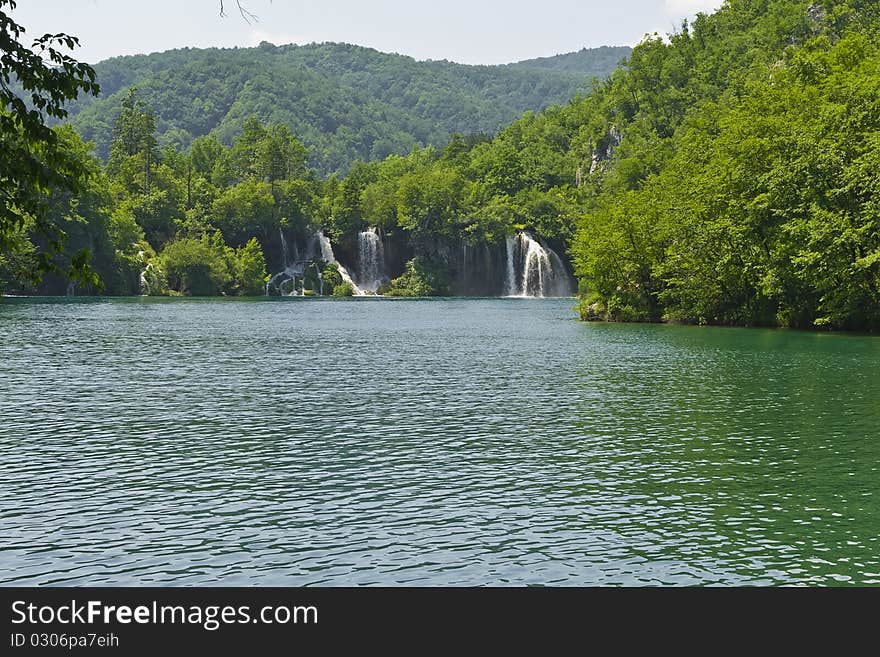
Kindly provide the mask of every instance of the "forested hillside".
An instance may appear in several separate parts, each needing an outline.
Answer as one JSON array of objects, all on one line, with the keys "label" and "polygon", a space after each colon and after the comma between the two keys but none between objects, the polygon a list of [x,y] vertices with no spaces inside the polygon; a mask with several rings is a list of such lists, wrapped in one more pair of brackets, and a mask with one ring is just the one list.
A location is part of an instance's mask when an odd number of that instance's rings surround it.
[{"label": "forested hillside", "polygon": [[588,114],[577,121],[591,127],[598,154],[611,156],[597,163],[584,185],[584,214],[579,221],[575,252],[582,283],[585,316],[648,320],[666,319],[703,323],[880,329],[880,37],[880,5],[872,0],[730,0],[715,16],[699,18],[666,43],[655,39],[635,50],[628,68],[603,85],[582,105]]},{"label": "forested hillside", "polygon": [[539,110],[566,101],[587,87],[593,77],[605,78],[631,51],[625,47],[606,47],[507,66],[467,66],[444,61],[425,61],[346,44],[323,44],[278,46],[264,43],[260,47],[237,49],[187,49],[110,59],[95,66],[102,92],[99,99],[89,97],[70,106],[73,126],[88,140],[95,141],[99,157],[108,156],[114,121],[127,90],[134,86],[155,115],[159,144],[187,148],[194,138],[215,131],[222,143],[229,144],[251,114],[267,122],[287,125],[310,150],[310,164],[324,174],[343,169],[356,159],[381,159],[392,153],[407,154],[415,145],[443,145],[453,132],[493,134],[527,110]]},{"label": "forested hillside", "polygon": [[[610,72],[619,66],[622,59],[629,55],[631,49],[627,47],[604,46],[597,48],[584,48],[578,51],[545,57],[541,57],[508,64],[506,66],[511,68],[545,70],[570,73],[582,76],[585,72],[606,70]],[[600,74],[596,77],[605,77]]]},{"label": "forested hillside", "polygon": [[[356,215],[371,223],[395,223],[408,229],[492,241],[521,228],[570,244],[580,283],[583,318],[880,330],[880,16],[880,4],[864,0],[729,0],[716,14],[699,16],[668,38],[649,37],[635,49],[625,66],[585,97],[538,114],[528,113],[487,143],[453,142],[427,165],[423,154],[387,160],[363,186]],[[356,185],[354,174],[343,184]]]},{"label": "forested hillside", "polygon": [[[668,38],[650,37],[637,46],[624,66],[583,96],[540,113],[528,112],[493,137],[455,135],[443,148],[425,147],[378,161],[354,163],[345,177],[321,177],[308,169],[308,151],[285,126],[250,118],[228,146],[213,136],[196,139],[189,150],[158,149],[150,105],[127,93],[105,172],[97,170],[90,194],[57,204],[57,217],[76,246],[91,246],[108,292],[137,293],[139,272],[154,276],[149,290],[176,293],[253,293],[261,285],[260,261],[272,272],[288,262],[286,242],[321,232],[352,263],[360,235],[380,235],[398,255],[388,266],[386,291],[393,294],[447,294],[463,270],[497,274],[513,238],[569,253],[579,278],[582,318],[880,331],[880,5],[864,0],[729,0],[715,15],[700,15]],[[27,259],[0,267],[8,290],[28,289],[14,271],[27,270]],[[61,131],[86,166],[90,160],[78,138],[70,131]],[[335,264],[316,255],[315,267],[334,279]],[[544,260],[524,258],[541,275]]]}]

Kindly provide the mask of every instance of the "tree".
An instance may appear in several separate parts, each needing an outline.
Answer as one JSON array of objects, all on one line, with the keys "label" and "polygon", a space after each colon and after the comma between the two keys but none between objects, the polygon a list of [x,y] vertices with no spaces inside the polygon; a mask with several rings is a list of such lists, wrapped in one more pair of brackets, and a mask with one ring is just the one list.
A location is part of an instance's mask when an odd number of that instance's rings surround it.
[{"label": "tree", "polygon": [[[20,232],[28,221],[46,241],[47,248],[34,254],[37,272],[44,272],[52,269],[52,254],[61,250],[65,235],[63,230],[51,221],[47,196],[52,188],[77,192],[87,174],[79,158],[70,154],[56,133],[47,124],[47,118],[62,119],[67,116],[64,102],[77,98],[80,92],[97,94],[99,89],[93,68],[59,51],[61,47],[73,48],[80,44],[76,38],[62,33],[44,35],[34,40],[29,48],[21,42],[26,29],[11,19],[6,11],[16,8],[16,0],[0,0],[0,253],[12,253],[21,245]],[[86,275],[88,265],[80,258],[72,262],[72,273]],[[16,91],[16,84],[23,92],[21,98]]]},{"label": "tree", "polygon": [[308,157],[308,151],[290,132],[286,126],[278,124],[268,129],[255,147],[255,168],[260,178],[272,182],[290,180],[305,173],[305,164]]},{"label": "tree", "polygon": [[338,237],[362,229],[364,224],[363,208],[361,202],[361,197],[364,190],[368,185],[376,180],[376,166],[362,162],[356,162],[348,175],[336,191],[332,204],[330,222],[331,235]]},{"label": "tree", "polygon": [[236,285],[238,294],[245,296],[256,296],[263,293],[266,280],[266,264],[261,245],[256,238],[251,238],[247,243],[236,251]]},{"label": "tree", "polygon": [[441,166],[437,166],[426,171],[406,174],[401,180],[397,198],[399,225],[418,237],[426,237],[430,235],[447,236],[455,232],[455,221],[462,217],[464,178],[457,170]]},{"label": "tree", "polygon": [[148,195],[151,191],[151,179],[153,166],[157,159],[157,142],[155,136],[155,121],[153,113],[140,98],[136,88],[131,88],[122,101],[122,109],[115,122],[113,132],[114,138],[110,151],[110,158],[107,168],[112,175],[118,173],[130,158],[136,158],[142,175],[140,184],[143,194]]},{"label": "tree", "polygon": [[221,161],[225,150],[213,132],[209,135],[201,137],[194,140],[191,147],[190,154],[191,163],[194,171],[206,178],[210,177],[217,163]]},{"label": "tree", "polygon": [[251,115],[244,122],[241,133],[236,139],[230,157],[234,177],[239,181],[252,177],[261,179],[260,173],[259,150],[261,144],[267,137],[267,130],[258,117]]},{"label": "tree", "polygon": [[273,197],[271,187],[268,183],[248,180],[228,188],[217,198],[212,207],[212,220],[215,226],[221,230],[227,242],[235,246],[245,244],[252,236],[258,236],[265,241],[277,235],[279,224],[275,217],[275,201]]},{"label": "tree", "polygon": [[233,280],[234,253],[224,244],[219,232],[211,236],[205,235],[200,239],[184,238],[168,243],[159,258],[160,267],[166,274],[169,287],[184,295],[201,296],[211,296],[226,291]]},{"label": "tree", "polygon": [[391,281],[390,288],[384,293],[389,296],[412,297],[443,296],[450,293],[451,288],[448,273],[442,263],[433,263],[421,257],[416,257],[406,263],[405,270],[401,276]]}]

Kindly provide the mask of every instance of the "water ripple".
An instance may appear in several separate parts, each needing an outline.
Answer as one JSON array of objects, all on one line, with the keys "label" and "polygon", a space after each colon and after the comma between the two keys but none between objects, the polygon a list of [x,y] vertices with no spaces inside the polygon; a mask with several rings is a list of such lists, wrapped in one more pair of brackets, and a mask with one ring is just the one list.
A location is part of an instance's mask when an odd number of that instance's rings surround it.
[{"label": "water ripple", "polygon": [[880,462],[880,341],[871,338],[772,331],[659,326],[585,325],[574,320],[567,300],[403,300],[126,300],[78,301],[5,300],[0,306],[0,582],[8,584],[208,585],[739,584],[880,584],[880,507],[876,487]]}]

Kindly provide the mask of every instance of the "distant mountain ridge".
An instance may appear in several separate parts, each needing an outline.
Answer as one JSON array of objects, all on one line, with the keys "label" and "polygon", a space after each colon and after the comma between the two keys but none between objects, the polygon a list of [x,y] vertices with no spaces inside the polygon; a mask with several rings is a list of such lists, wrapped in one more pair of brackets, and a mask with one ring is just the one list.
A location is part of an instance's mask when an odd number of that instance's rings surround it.
[{"label": "distant mountain ridge", "polygon": [[524,60],[504,65],[510,67],[517,68],[563,72],[579,75],[586,71],[602,69],[612,70],[617,67],[622,59],[629,56],[631,49],[627,47],[603,46],[596,48],[583,48],[578,51]]},{"label": "distant mountain ridge", "polygon": [[86,139],[94,141],[99,155],[106,158],[122,97],[133,85],[154,111],[161,144],[185,146],[195,138],[215,130],[222,141],[229,143],[249,115],[286,125],[312,150],[311,164],[323,173],[342,171],[354,160],[383,158],[391,153],[407,153],[417,144],[443,145],[452,133],[494,133],[526,112],[565,102],[587,88],[594,77],[605,78],[632,50],[627,47],[603,47],[502,65],[466,65],[443,61],[418,61],[410,57],[347,44],[331,43],[277,46],[265,42],[254,48],[215,49],[180,49],[159,53],[112,58],[94,65],[103,91],[99,98],[86,98],[72,105],[70,122]]}]

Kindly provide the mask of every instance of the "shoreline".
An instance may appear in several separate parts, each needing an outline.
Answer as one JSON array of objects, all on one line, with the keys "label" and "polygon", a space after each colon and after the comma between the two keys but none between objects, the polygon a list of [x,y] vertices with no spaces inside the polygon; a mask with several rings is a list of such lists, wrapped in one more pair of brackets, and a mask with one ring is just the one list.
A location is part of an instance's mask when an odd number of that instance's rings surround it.
[{"label": "shoreline", "polygon": [[[0,295],[0,307],[6,299],[21,301],[29,301],[52,303],[96,302],[117,300],[131,302],[144,300],[165,302],[172,301],[238,301],[247,303],[277,301],[359,301],[363,300],[408,301],[439,301],[462,300],[484,301],[491,300],[524,301],[551,301],[566,300],[577,302],[578,297],[487,296],[424,296],[360,295],[337,297],[331,295],[321,296],[288,296],[284,295],[234,296],[185,296],[181,295],[171,296],[130,295],[126,296],[92,295],[63,296],[41,295]],[[581,324],[638,325],[646,325],[722,329],[770,330],[825,335],[838,335],[875,338],[880,337],[880,332],[850,329],[835,329],[776,326],[769,325],[703,324],[671,320],[648,321],[644,320],[626,321],[597,317],[586,319],[580,314],[577,304],[570,307],[573,317]]]}]

